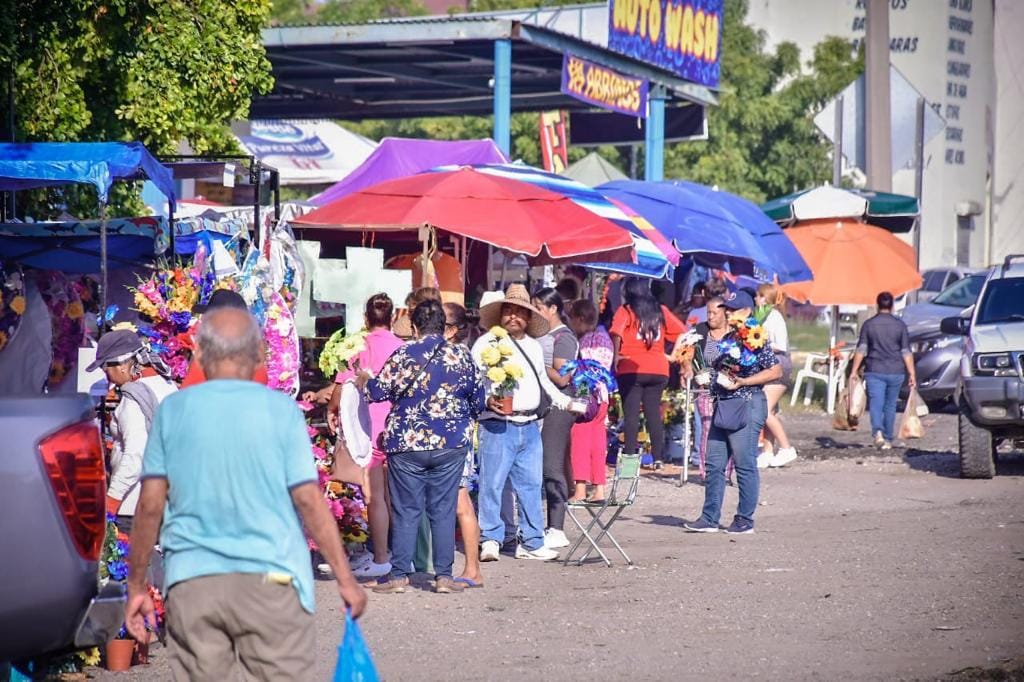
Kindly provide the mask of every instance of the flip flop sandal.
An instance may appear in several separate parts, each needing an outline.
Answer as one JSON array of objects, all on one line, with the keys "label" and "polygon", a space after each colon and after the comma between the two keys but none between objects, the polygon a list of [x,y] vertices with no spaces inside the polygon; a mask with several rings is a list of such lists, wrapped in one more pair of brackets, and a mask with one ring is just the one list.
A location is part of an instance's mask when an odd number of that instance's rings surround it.
[{"label": "flip flop sandal", "polygon": [[461,583],[465,585],[467,589],[472,588],[482,588],[484,587],[483,583],[479,583],[469,578],[463,577],[457,577],[453,579],[455,583],[456,582]]}]

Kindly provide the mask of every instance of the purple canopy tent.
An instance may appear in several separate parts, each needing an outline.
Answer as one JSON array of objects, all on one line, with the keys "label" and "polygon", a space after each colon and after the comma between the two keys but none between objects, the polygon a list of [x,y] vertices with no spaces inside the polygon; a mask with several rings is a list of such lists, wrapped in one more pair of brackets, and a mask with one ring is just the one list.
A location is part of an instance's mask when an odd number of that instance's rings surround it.
[{"label": "purple canopy tent", "polygon": [[323,192],[309,199],[312,203],[321,206],[383,181],[412,175],[445,165],[501,164],[509,161],[495,143],[490,139],[462,141],[448,141],[396,138],[384,138],[369,157],[346,177]]}]

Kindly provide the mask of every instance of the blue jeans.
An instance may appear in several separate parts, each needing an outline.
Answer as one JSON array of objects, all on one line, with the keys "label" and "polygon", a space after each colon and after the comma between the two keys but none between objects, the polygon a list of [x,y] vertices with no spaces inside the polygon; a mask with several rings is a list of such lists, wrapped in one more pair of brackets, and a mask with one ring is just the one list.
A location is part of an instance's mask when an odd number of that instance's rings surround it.
[{"label": "blue jeans", "polygon": [[900,390],[906,377],[903,373],[893,374],[870,372],[865,372],[864,376],[866,389],[868,396],[868,406],[873,436],[878,432],[882,432],[884,439],[890,442],[894,440],[894,428],[897,402]]},{"label": "blue jeans", "polygon": [[433,564],[436,577],[451,577],[454,559],[456,514],[459,485],[466,458],[467,448],[461,448],[404,452],[388,456],[388,485],[391,498],[392,519],[391,523],[392,579],[406,577],[411,569],[424,509],[430,524]]},{"label": "blue jeans", "polygon": [[542,483],[543,451],[539,428],[536,422],[519,423],[497,419],[487,419],[479,422],[479,465],[480,469],[479,516],[482,541],[490,540],[502,543],[505,537],[505,524],[501,519],[502,495],[506,480],[510,480],[518,502],[519,524],[522,543],[527,549],[534,550],[543,546]]},{"label": "blue jeans", "polygon": [[763,391],[757,390],[748,399],[748,417],[746,426],[737,431],[724,431],[712,423],[710,427],[706,455],[706,469],[705,500],[701,518],[708,523],[719,524],[726,482],[725,471],[729,456],[733,458],[739,491],[739,500],[736,517],[753,523],[753,516],[757,506],[759,491],[759,474],[756,463],[758,438],[766,420],[767,404]]}]

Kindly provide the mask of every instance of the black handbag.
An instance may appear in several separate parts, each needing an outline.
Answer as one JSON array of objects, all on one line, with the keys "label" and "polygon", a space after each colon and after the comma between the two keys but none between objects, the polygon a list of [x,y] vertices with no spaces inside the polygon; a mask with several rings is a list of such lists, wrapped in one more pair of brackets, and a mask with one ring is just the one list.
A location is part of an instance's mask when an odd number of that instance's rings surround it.
[{"label": "black handbag", "polygon": [[540,380],[539,376],[535,367],[529,357],[517,341],[510,336],[509,337],[516,346],[520,353],[527,362],[535,376],[538,386],[540,398],[538,406],[535,411],[535,414],[538,419],[543,419],[552,410],[553,402]]},{"label": "black handbag", "polygon": [[725,431],[733,432],[738,431],[747,426],[750,416],[749,401],[741,396],[732,398],[720,399],[716,400],[712,422],[713,426]]}]

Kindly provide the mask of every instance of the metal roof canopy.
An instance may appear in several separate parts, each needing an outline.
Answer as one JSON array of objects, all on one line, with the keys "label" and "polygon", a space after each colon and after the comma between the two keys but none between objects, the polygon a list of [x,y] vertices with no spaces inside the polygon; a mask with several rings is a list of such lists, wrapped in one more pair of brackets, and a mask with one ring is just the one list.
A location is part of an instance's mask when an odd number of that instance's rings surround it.
[{"label": "metal roof canopy", "polygon": [[507,16],[482,14],[447,17],[395,19],[357,25],[279,27],[263,30],[263,41],[274,70],[275,88],[270,94],[253,99],[251,118],[298,118],[377,119],[451,115],[491,115],[495,109],[495,41],[511,41],[511,111],[587,110],[593,107],[560,93],[563,53],[569,53],[651,82],[652,90],[662,90],[668,98],[713,106],[718,100],[709,88],[682,79],[671,73],[580,38]]}]

